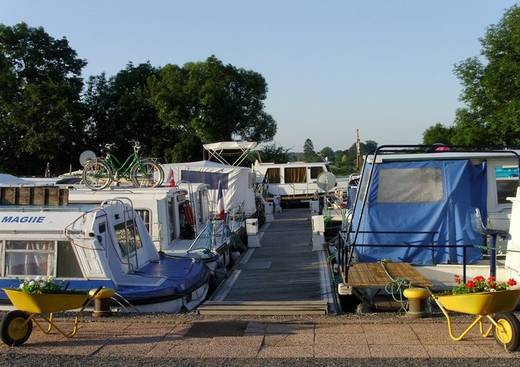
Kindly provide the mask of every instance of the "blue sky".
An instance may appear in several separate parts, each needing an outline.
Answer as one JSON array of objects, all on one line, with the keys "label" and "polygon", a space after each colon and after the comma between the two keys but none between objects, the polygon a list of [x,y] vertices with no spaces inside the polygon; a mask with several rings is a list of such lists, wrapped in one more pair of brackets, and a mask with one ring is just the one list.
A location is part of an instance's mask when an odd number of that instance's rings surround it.
[{"label": "blue sky", "polygon": [[260,72],[270,85],[266,107],[279,125],[275,142],[300,152],[306,138],[311,138],[317,150],[327,145],[337,149],[347,148],[354,142],[356,128],[360,128],[361,140],[373,139],[382,144],[419,143],[425,128],[436,122],[450,123],[459,104],[460,85],[452,72],[454,64],[468,57],[478,55],[480,48],[478,38],[482,36],[487,26],[497,22],[505,10],[517,2],[504,0],[368,1],[310,1],[300,0],[226,1],[103,1],[99,0],[79,1],[50,0],[44,1],[0,0],[0,22],[9,25],[24,21],[33,26],[42,26],[54,37],[66,36],[71,45],[88,64],[84,71],[84,77],[103,72],[114,74],[130,61],[137,63],[148,61],[157,66],[200,60],[214,54],[226,63]]}]

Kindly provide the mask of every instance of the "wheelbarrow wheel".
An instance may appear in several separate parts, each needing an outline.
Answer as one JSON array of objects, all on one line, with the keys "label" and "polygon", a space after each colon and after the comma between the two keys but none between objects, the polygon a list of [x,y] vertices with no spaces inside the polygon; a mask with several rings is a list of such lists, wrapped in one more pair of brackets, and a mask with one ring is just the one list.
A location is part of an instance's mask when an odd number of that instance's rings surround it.
[{"label": "wheelbarrow wheel", "polygon": [[32,320],[26,320],[30,317],[27,313],[19,310],[14,310],[16,311],[11,311],[6,314],[3,319],[0,328],[1,338],[4,343],[10,346],[19,346],[26,342],[32,332],[33,325],[32,324]]},{"label": "wheelbarrow wheel", "polygon": [[499,313],[494,316],[494,318],[498,326],[495,329],[494,335],[496,340],[498,344],[502,345],[509,351],[514,351],[518,349],[520,342],[520,324],[519,320],[515,317],[513,313],[509,312],[505,312],[503,313]]}]

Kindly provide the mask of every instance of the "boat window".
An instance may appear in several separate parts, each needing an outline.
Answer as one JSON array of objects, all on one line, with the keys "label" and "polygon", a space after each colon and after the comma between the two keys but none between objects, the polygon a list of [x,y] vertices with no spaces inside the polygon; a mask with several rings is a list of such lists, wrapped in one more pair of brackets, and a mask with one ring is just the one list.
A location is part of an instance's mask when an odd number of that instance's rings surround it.
[{"label": "boat window", "polygon": [[68,241],[58,241],[57,252],[57,265],[56,276],[66,278],[82,278],[83,276],[78,260],[74,251],[72,243]]},{"label": "boat window", "polygon": [[136,213],[140,216],[143,221],[145,227],[149,234],[151,234],[151,214],[150,210],[146,209],[135,209]]},{"label": "boat window", "polygon": [[101,222],[98,227],[99,233],[101,234],[105,233],[106,229],[106,225],[105,222]]},{"label": "boat window", "polygon": [[518,185],[519,175],[518,167],[505,166],[501,167],[495,167],[495,173],[497,188],[497,202],[500,204],[507,204],[511,203],[506,199],[509,197],[515,197]]},{"label": "boat window", "polygon": [[5,249],[4,276],[54,276],[54,259],[55,241],[34,241],[18,240],[16,241],[5,241]]},{"label": "boat window", "polygon": [[379,178],[377,196],[377,202],[382,203],[405,203],[436,202],[441,201],[443,197],[443,188],[442,171],[438,168],[409,168],[405,169],[381,169],[379,172]]},{"label": "boat window", "polygon": [[142,244],[138,228],[136,226],[134,220],[128,220],[125,224],[125,222],[119,224],[114,227],[117,241],[123,257],[134,252],[138,249],[142,247]]},{"label": "boat window", "polygon": [[288,167],[284,169],[284,175],[285,183],[305,183],[306,181],[306,167]]},{"label": "boat window", "polygon": [[322,169],[324,168],[320,166],[318,167],[311,167],[310,170],[311,179],[317,179],[320,174],[325,170]]},{"label": "boat window", "polygon": [[278,168],[268,168],[266,172],[266,176],[268,180],[269,183],[280,183],[280,169]]}]

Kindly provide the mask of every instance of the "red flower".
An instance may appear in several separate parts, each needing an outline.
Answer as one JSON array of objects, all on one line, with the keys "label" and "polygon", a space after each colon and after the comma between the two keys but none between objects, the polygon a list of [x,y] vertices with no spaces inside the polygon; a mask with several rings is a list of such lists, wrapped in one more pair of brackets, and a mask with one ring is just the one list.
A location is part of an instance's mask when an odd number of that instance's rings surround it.
[{"label": "red flower", "polygon": [[466,284],[466,287],[469,289],[473,289],[475,286],[475,282],[473,280],[469,280]]},{"label": "red flower", "polygon": [[485,280],[485,278],[483,276],[479,275],[480,276],[475,276],[473,279],[473,281],[477,282],[481,282]]},{"label": "red flower", "polygon": [[507,283],[508,286],[515,286],[517,284],[516,280],[515,280],[512,278],[508,280]]},{"label": "red flower", "polygon": [[490,276],[487,281],[489,282],[487,283],[491,283],[496,281],[496,277],[494,276]]},{"label": "red flower", "polygon": [[455,283],[459,284],[463,281],[461,281],[461,277],[458,275],[454,275],[454,279]]}]

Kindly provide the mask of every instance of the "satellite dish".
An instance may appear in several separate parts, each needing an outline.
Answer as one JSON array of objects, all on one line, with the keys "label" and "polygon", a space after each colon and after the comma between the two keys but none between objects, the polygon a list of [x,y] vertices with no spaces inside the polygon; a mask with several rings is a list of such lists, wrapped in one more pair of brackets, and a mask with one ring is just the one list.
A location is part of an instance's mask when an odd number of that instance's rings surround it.
[{"label": "satellite dish", "polygon": [[84,150],[80,155],[79,160],[80,164],[84,167],[87,163],[87,162],[92,161],[97,159],[96,155],[93,151],[89,150]]},{"label": "satellite dish", "polygon": [[317,181],[317,185],[322,191],[327,192],[334,188],[336,185],[336,178],[334,174],[330,172],[323,172],[318,176]]}]

